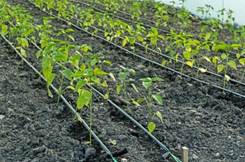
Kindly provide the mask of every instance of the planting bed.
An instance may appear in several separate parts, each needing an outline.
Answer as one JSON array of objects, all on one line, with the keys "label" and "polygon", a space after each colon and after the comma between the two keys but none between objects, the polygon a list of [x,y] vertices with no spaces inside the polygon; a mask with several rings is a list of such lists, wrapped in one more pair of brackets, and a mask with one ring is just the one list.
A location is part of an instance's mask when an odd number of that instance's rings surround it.
[{"label": "planting bed", "polygon": [[[245,132],[244,127],[245,123],[244,116],[245,99],[235,95],[180,76],[160,66],[155,65],[131,55],[125,51],[77,29],[57,19],[51,19],[50,24],[54,27],[52,34],[58,33],[58,29],[68,29],[73,28],[73,32],[69,33],[75,40],[70,42],[77,45],[86,44],[92,48],[92,53],[97,55],[100,60],[109,62],[109,67],[103,64],[99,65],[105,72],[112,73],[116,80],[120,80],[120,74],[130,68],[124,93],[119,95],[117,91],[117,82],[112,77],[103,77],[107,84],[107,88],[96,86],[103,94],[110,91],[109,98],[134,118],[147,129],[149,120],[155,123],[156,127],[152,134],[168,147],[175,156],[181,158],[181,147],[186,146],[190,149],[190,161],[205,162],[213,161],[242,162],[245,157]],[[96,141],[92,139],[92,145],[89,145],[89,132],[77,122],[66,106],[59,102],[55,93],[53,98],[48,98],[45,88],[45,83],[18,58],[13,50],[1,38],[0,59],[0,88],[1,109],[0,116],[1,125],[0,136],[0,161],[104,161],[111,161]],[[83,108],[80,114],[85,121],[91,123],[92,129],[109,149],[118,161],[126,159],[130,162],[146,162],[175,161],[172,159],[168,160],[161,157],[167,150],[161,150],[155,142],[111,104],[97,93],[93,93],[91,108]],[[130,100],[141,98],[149,93],[142,82],[142,78],[158,77],[158,81],[154,81],[150,92],[157,92],[164,101],[151,104],[151,111],[159,113],[152,117],[149,112],[149,106],[146,102],[134,104]],[[35,20],[34,25],[42,24],[43,18],[50,15],[43,12],[28,1],[22,0],[7,0],[13,6],[18,4],[26,10]],[[41,43],[33,44],[37,46],[30,45],[26,50],[30,62],[41,71],[42,64],[35,56]],[[71,90],[64,90],[63,94],[75,107],[77,95]],[[143,49],[137,47],[133,51],[157,62],[159,57],[151,55]],[[244,95],[244,85],[228,84],[227,88],[234,90]],[[222,81],[213,76],[205,74],[200,74],[199,78],[218,82],[222,85]],[[192,69],[184,67],[185,73],[192,74]],[[231,74],[236,78],[242,77],[232,70]],[[52,36],[58,39],[65,40],[66,36]],[[55,86],[59,87],[59,79],[53,81]],[[179,69],[180,65],[168,65],[172,68]],[[64,68],[54,66],[54,72]],[[65,80],[64,85],[70,85],[69,81]],[[13,37],[9,37],[10,41],[15,42]],[[38,41],[40,35],[35,35]],[[243,72],[241,67],[238,72]],[[136,88],[132,88],[132,83]],[[162,117],[162,122],[158,120]]]},{"label": "planting bed", "polygon": [[27,161],[33,161],[31,162],[44,161],[50,162],[57,161],[81,161],[85,160],[85,152],[87,151],[96,149],[98,153],[92,153],[90,157],[92,159],[87,158],[88,161],[103,161],[101,150],[96,144],[92,146],[86,144],[88,137],[88,133],[85,128],[83,128],[77,124],[72,115],[62,103],[57,104],[57,100],[48,98],[46,92],[45,85],[35,73],[17,57],[16,53],[0,38],[1,45],[0,56],[0,73],[1,77],[0,82],[0,162]]}]

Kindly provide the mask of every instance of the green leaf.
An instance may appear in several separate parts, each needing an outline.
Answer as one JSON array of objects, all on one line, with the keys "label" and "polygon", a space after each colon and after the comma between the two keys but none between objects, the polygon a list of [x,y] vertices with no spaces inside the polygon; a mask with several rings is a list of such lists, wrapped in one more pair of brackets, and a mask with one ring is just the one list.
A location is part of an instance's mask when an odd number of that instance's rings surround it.
[{"label": "green leaf", "polygon": [[82,79],[80,79],[77,83],[75,89],[77,91],[86,85],[86,81]]},{"label": "green leaf", "polygon": [[127,35],[123,40],[122,42],[122,46],[125,47],[128,42],[129,41]]},{"label": "green leaf", "polygon": [[82,45],[81,46],[81,51],[85,52],[86,53],[90,51],[92,51],[92,50],[91,46],[87,45],[88,44],[84,44]]},{"label": "green leaf", "polygon": [[224,80],[225,78],[225,81],[229,82],[231,78],[229,75],[225,75]]},{"label": "green leaf", "polygon": [[114,82],[116,81],[115,77],[113,73],[109,73],[109,75]]},{"label": "green leaf", "polygon": [[104,60],[103,63],[104,64],[110,66],[112,65],[112,62],[108,60]]},{"label": "green leaf", "polygon": [[121,91],[122,87],[122,85],[121,84],[117,84],[116,87],[116,91],[118,96],[119,95]]},{"label": "green leaf", "polygon": [[128,76],[128,72],[119,72],[119,78],[121,81],[125,81],[126,80]]},{"label": "green leaf", "polygon": [[55,51],[55,53],[54,51],[52,55],[54,56],[55,61],[60,62],[66,62],[68,58],[68,52],[60,51]]},{"label": "green leaf", "polygon": [[156,113],[155,111],[155,115],[159,118],[162,123],[163,123],[163,119],[162,114],[160,111],[157,111]]},{"label": "green leaf", "polygon": [[149,89],[152,85],[152,79],[150,78],[145,78],[141,80],[143,81],[142,84],[143,85],[145,89]]},{"label": "green leaf", "polygon": [[183,55],[183,57],[187,60],[191,59],[191,55],[192,57],[191,52],[185,51]]},{"label": "green leaf", "polygon": [[188,61],[184,62],[187,63],[185,64],[192,68],[194,64],[195,61],[193,60],[192,61]]},{"label": "green leaf", "polygon": [[239,58],[239,61],[241,65],[245,65],[245,58],[241,58],[240,60]]},{"label": "green leaf", "polygon": [[27,57],[26,51],[22,48],[20,48],[20,53],[23,57]]},{"label": "green leaf", "polygon": [[77,54],[75,55],[70,56],[69,61],[70,59],[70,62],[74,67],[79,68],[79,64],[81,56],[82,55]]},{"label": "green leaf", "polygon": [[5,35],[8,33],[8,26],[4,24],[2,24],[1,27],[1,32],[4,36]]},{"label": "green leaf", "polygon": [[108,85],[106,81],[104,80],[100,85],[105,88],[108,88]]},{"label": "green leaf", "polygon": [[150,79],[155,82],[159,82],[163,81],[163,79],[159,77],[154,77]]},{"label": "green leaf", "polygon": [[106,100],[109,99],[109,91],[107,91],[105,95],[102,97]]},{"label": "green leaf", "polygon": [[213,57],[212,58],[212,63],[216,65],[218,62],[219,61],[219,57],[215,56]]},{"label": "green leaf", "polygon": [[128,38],[130,45],[134,45],[135,41],[136,41],[134,37],[129,37],[129,40]]},{"label": "green leaf", "polygon": [[73,70],[67,69],[63,70],[62,72],[66,79],[67,78],[68,80],[72,80],[74,73],[71,71]]},{"label": "green leaf", "polygon": [[67,35],[69,39],[71,39],[74,43],[75,40],[73,36],[71,35]]},{"label": "green leaf", "polygon": [[55,77],[55,74],[50,72],[49,72],[45,74],[45,77],[47,81],[48,85],[51,85]]},{"label": "green leaf", "polygon": [[99,68],[95,68],[93,71],[94,75],[101,76],[109,74],[105,72]]},{"label": "green leaf", "polygon": [[224,53],[221,55],[221,59],[223,60],[227,59],[228,56]]},{"label": "green leaf", "polygon": [[89,91],[85,89],[81,89],[79,95],[77,99],[76,106],[77,104],[77,109],[80,110],[83,108],[85,107],[83,106],[89,106],[90,102],[91,104],[92,98],[92,92]]},{"label": "green leaf", "polygon": [[48,86],[51,85],[51,84],[53,81],[55,77],[55,74],[52,73],[53,69],[52,61],[50,57],[46,56],[48,57],[43,57],[42,62],[42,71],[45,78],[48,84]]},{"label": "green leaf", "polygon": [[160,105],[163,105],[163,101],[162,96],[158,94],[154,94],[153,96],[152,94],[152,98]]},{"label": "green leaf", "polygon": [[141,104],[136,101],[137,100],[132,99],[132,103],[137,107],[141,106],[139,105]]},{"label": "green leaf", "polygon": [[222,72],[225,68],[225,67],[223,64],[219,64],[217,67],[217,69],[218,73]]},{"label": "green leaf", "polygon": [[218,44],[214,44],[212,48],[215,52],[219,52],[226,51],[228,49],[228,45],[224,43],[220,43]]},{"label": "green leaf", "polygon": [[17,38],[18,43],[21,47],[25,47],[24,48],[29,46],[29,44],[27,40],[28,39],[22,38]]},{"label": "green leaf", "polygon": [[209,57],[205,56],[203,57],[207,62],[211,63],[211,59]]},{"label": "green leaf", "polygon": [[237,66],[235,62],[235,61],[230,60],[230,61],[226,63],[233,69],[237,70]]},{"label": "green leaf", "polygon": [[152,133],[156,128],[156,124],[153,122],[148,122],[147,127],[149,132]]},{"label": "green leaf", "polygon": [[139,93],[139,91],[136,86],[136,85],[132,83],[131,85],[135,91],[135,92]]},{"label": "green leaf", "polygon": [[199,71],[203,73],[206,73],[207,71],[207,69],[203,68],[198,68]]}]

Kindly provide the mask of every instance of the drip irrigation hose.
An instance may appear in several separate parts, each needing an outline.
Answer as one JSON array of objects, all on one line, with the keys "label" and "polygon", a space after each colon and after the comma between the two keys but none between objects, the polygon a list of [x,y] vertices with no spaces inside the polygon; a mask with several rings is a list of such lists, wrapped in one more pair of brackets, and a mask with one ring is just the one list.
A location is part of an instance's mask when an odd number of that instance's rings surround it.
[{"label": "drip irrigation hose", "polygon": [[[114,11],[119,12],[132,18],[132,15],[126,12],[120,10],[116,10]],[[139,19],[150,22],[150,23],[155,24],[155,22],[151,20],[147,19],[149,18],[139,17]],[[95,2],[97,3],[93,2],[94,3],[98,5],[103,6],[104,9],[105,7],[105,5],[101,3]],[[88,3],[86,4],[91,5],[92,2],[91,2],[85,1],[87,2],[81,2],[82,3]],[[161,29],[162,31],[169,32],[167,30]],[[109,9],[106,11],[111,12],[111,10]],[[93,7],[98,8],[96,6]],[[148,25],[151,27],[153,26]],[[75,0],[70,0],[73,1]],[[77,2],[79,3],[79,2],[81,1]],[[102,10],[101,8],[100,10]],[[88,4],[89,3],[91,4]]]},{"label": "drip irrigation hose", "polygon": [[[184,61],[177,59],[175,59],[168,55],[160,52],[148,47],[147,49],[152,52],[164,57],[170,60],[175,61],[179,63],[187,65]],[[224,76],[221,75],[211,71],[206,70],[208,71],[204,72],[206,74],[212,75],[219,78],[224,79]],[[241,85],[241,86],[245,86],[245,83],[242,82],[231,78],[229,81],[229,82]],[[90,27],[94,29],[103,33],[105,32],[104,30],[99,28],[92,25]],[[137,42],[135,44],[143,48],[147,48],[142,44]],[[198,71],[200,71],[198,67],[194,66],[191,68],[194,69]],[[82,22],[82,20],[76,18],[72,18],[75,20],[79,22]],[[118,38],[123,39],[123,38],[119,36]],[[75,0],[71,0],[69,1],[73,1]]]},{"label": "drip irrigation hose", "polygon": [[[134,24],[136,23],[134,22],[132,21],[134,20],[130,20],[126,18],[119,16],[113,14],[113,12],[112,14],[110,10],[100,9],[97,7],[93,5],[89,4],[91,2],[84,2],[73,0],[69,0],[71,1],[86,5],[91,7],[100,12],[105,13],[106,11],[111,13],[107,13],[111,15],[112,15],[112,16],[128,22],[130,22]],[[158,28],[158,30],[166,34],[169,33],[169,30]],[[155,22],[146,18],[140,17],[140,19],[150,22],[154,24],[155,24]],[[115,11],[120,12],[131,17],[132,17],[132,15],[128,13],[118,10]],[[143,26],[150,28],[154,27],[154,26],[146,24],[143,23]],[[232,51],[228,52],[234,55],[236,55],[236,52]],[[104,6],[104,5],[100,3],[100,5]],[[97,4],[99,4],[98,2]]]},{"label": "drip irrigation hose", "polygon": [[[87,6],[93,8],[93,9],[98,11],[99,12],[104,13],[107,11],[98,8],[94,6],[84,2],[73,0],[68,0],[76,3],[79,3]],[[106,13],[112,16],[127,22],[135,24],[136,23],[132,21],[134,20],[130,20],[126,18],[119,16],[115,15],[112,13]],[[157,29],[160,31],[164,33],[169,33],[169,31],[161,29]],[[152,28],[152,26],[147,24],[143,24],[144,26],[148,28]]]},{"label": "drip irrigation hose", "polygon": [[[163,157],[167,157],[170,156],[177,162],[181,162],[181,160],[179,160],[174,154],[170,153],[172,152],[161,142],[152,134],[143,126],[136,120],[126,112],[120,107],[111,100],[110,99],[106,99],[108,103],[109,103],[125,116],[130,120],[138,127],[142,130],[154,141],[160,146],[160,148],[166,151],[163,156]],[[101,92],[92,86],[88,85],[89,87],[103,98],[105,97]]]},{"label": "drip irrigation hose", "polygon": [[[62,100],[67,106],[74,114],[77,118],[83,125],[92,135],[95,140],[99,143],[101,147],[106,153],[106,154],[110,156],[113,161],[113,162],[117,162],[117,161],[113,156],[111,152],[107,147],[94,132],[88,125],[81,117],[80,115],[66,99],[63,95],[60,95],[60,97]],[[42,74],[26,59],[24,58],[14,46],[5,36],[1,34],[1,36],[7,43],[17,54],[33,71],[37,74],[46,82],[46,80]],[[59,92],[57,88],[52,84],[49,86],[54,90],[57,95],[59,95]]]},{"label": "drip irrigation hose", "polygon": [[110,44],[136,57],[145,61],[153,64],[163,68],[167,70],[177,74],[177,75],[182,76],[186,78],[188,78],[200,83],[213,87],[217,89],[219,89],[237,96],[243,98],[245,98],[245,95],[239,93],[222,87],[215,84],[211,82],[207,82],[202,80],[188,75],[171,68],[167,66],[161,64],[157,62],[146,58],[133,52],[126,49],[110,41],[109,41],[102,37],[94,34],[74,24],[63,18],[57,16],[42,9],[41,9],[34,4],[33,2],[29,1],[29,2],[41,11],[47,14],[52,16],[57,19],[62,21],[78,30],[86,33],[92,36],[93,37],[97,38],[104,41],[105,42]]},{"label": "drip irrigation hose", "polygon": [[[152,138],[152,140],[156,142],[160,147],[161,149],[165,150],[165,154],[164,152],[163,157],[167,158],[167,157],[171,156],[176,162],[181,162],[181,160],[180,160],[173,154],[171,152],[165,145],[158,140],[155,136],[148,132],[146,128],[144,128],[141,124],[125,111],[114,102],[113,101],[109,99],[105,99],[108,103],[109,103],[125,116],[131,121],[138,127],[144,131],[144,133],[145,133]],[[102,98],[104,99],[106,97],[98,90],[94,87],[88,84],[87,85],[88,89],[89,88],[97,94]],[[41,49],[36,43],[32,42],[31,42],[38,50],[42,50]],[[28,40],[30,40],[29,38]]]}]

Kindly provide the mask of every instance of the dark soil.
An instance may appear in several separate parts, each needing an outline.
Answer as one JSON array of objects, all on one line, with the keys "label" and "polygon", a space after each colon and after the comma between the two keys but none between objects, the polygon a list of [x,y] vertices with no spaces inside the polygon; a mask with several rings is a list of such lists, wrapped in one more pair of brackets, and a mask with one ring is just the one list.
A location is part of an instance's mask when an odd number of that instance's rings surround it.
[{"label": "dark soil", "polygon": [[[107,67],[107,70],[112,72],[116,75],[120,71],[119,64],[136,70],[136,75],[132,78],[137,86],[142,88],[139,78],[150,76],[159,76],[165,80],[159,83],[154,86],[154,90],[159,91],[164,97],[164,105],[160,106],[154,105],[154,110],[161,111],[164,115],[164,124],[158,123],[157,129],[153,134],[177,154],[181,146],[185,146],[189,147],[191,161],[204,162],[216,162],[220,161],[229,162],[243,162],[245,157],[245,134],[244,129],[245,123],[244,116],[245,100],[191,81],[176,76],[160,68],[145,63],[124,53],[85,34],[76,34],[76,40],[80,43],[86,43],[92,45],[94,50],[103,52],[103,57],[113,61],[112,67]],[[50,128],[39,139],[51,145],[56,145],[52,147],[43,144],[31,147],[32,144],[25,145],[25,140],[21,143],[13,142],[17,139],[21,141],[21,139],[31,139],[37,136],[31,130],[23,131],[22,127],[19,128],[18,135],[9,139],[7,135],[8,143],[11,147],[19,146],[17,150],[13,153],[13,149],[1,149],[6,151],[0,154],[3,160],[22,161],[26,158],[33,159],[38,158],[39,155],[28,154],[37,147],[45,146],[45,151],[39,156],[46,159],[37,159],[37,161],[62,161],[58,159],[54,160],[51,158],[63,158],[67,161],[71,161],[82,160],[84,156],[84,149],[88,147],[84,142],[88,135],[79,134],[86,131],[73,122],[71,114],[63,112],[64,108],[47,98],[43,83],[42,82],[33,80],[33,73],[24,68],[16,62],[15,58],[9,58],[6,46],[1,53],[1,60],[5,61],[8,60],[13,62],[14,66],[10,66],[11,62],[3,63],[3,68],[9,68],[2,75],[8,76],[8,81],[13,83],[9,86],[10,90],[2,90],[7,87],[4,79],[1,80],[1,100],[4,104],[9,103],[3,99],[15,90],[19,86],[19,91],[12,102],[18,102],[10,106],[8,105],[3,107],[11,107],[17,111],[10,111],[16,113],[11,121],[4,124],[4,132],[7,128],[12,134],[13,128],[13,123],[18,123],[23,120],[16,118],[26,113],[26,118],[30,119],[30,125],[35,123],[43,129]],[[146,136],[124,117],[115,111],[111,106],[104,102],[99,98],[95,97],[94,102],[94,124],[93,128],[112,151],[120,151],[126,148],[129,152],[119,158],[125,158],[132,162],[159,162],[164,160],[161,157],[161,152]],[[136,108],[133,106],[126,106],[122,103],[116,102],[134,116],[137,120],[145,126],[147,121],[147,110],[146,105]],[[131,88],[127,88],[128,95],[135,97],[139,96]],[[24,103],[27,112],[18,108],[17,103]],[[8,119],[8,112],[5,110],[3,114],[4,118],[2,120]],[[37,16],[39,12],[32,8],[32,12]],[[31,108],[26,106],[28,101],[32,103]],[[99,158],[100,149],[95,145]],[[15,73],[18,79],[11,79]],[[112,92],[112,99],[118,97]],[[85,110],[84,112],[84,119],[88,118]],[[94,159],[91,161],[105,161],[100,159]],[[114,83],[110,83],[111,90],[114,86]],[[47,134],[54,134],[51,139]],[[50,149],[57,154],[50,154]],[[22,73],[26,74],[21,77],[18,75]],[[2,146],[3,141],[1,137],[0,143]],[[60,23],[56,26],[62,26]],[[146,93],[142,90],[142,94]],[[30,111],[34,111],[31,115]],[[21,126],[25,124],[20,123]]]},{"label": "dark soil", "polygon": [[[16,55],[1,39],[0,42],[0,162],[52,162],[56,161],[63,162],[72,161],[77,162],[86,161],[107,161],[101,157],[105,156],[97,145],[91,146],[85,143],[88,141],[88,135],[87,130],[77,124],[72,115],[65,107],[63,104],[57,104],[56,100],[47,97],[45,85],[20,59],[16,57]],[[88,150],[95,150],[95,152],[88,156]],[[82,141],[77,138],[79,136],[84,141]]]}]

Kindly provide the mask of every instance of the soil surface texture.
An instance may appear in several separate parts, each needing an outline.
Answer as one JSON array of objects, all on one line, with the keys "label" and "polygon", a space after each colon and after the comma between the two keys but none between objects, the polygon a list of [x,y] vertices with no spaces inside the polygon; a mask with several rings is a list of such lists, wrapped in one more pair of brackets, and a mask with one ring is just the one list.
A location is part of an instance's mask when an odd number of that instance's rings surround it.
[{"label": "soil surface texture", "polygon": [[[190,150],[190,162],[243,162],[245,158],[245,100],[235,96],[177,76],[172,73],[125,54],[126,53],[85,34],[76,34],[76,42],[90,44],[95,52],[101,51],[104,55],[103,57],[111,61],[113,65],[105,69],[117,75],[120,70],[119,65],[136,70],[136,75],[130,79],[145,94],[140,81],[141,77],[156,76],[163,78],[163,81],[153,86],[153,90],[159,92],[164,98],[164,106],[154,105],[153,110],[162,112],[164,120],[162,124],[158,122],[157,128],[153,134],[162,142],[179,156],[181,146],[187,146]],[[104,153],[96,143],[91,146],[87,144],[89,134],[83,127],[76,123],[72,115],[61,103],[57,104],[57,99],[48,98],[44,82],[39,79],[31,70],[21,62],[13,51],[1,40],[0,57],[0,162],[25,161],[82,161],[105,162],[110,160],[105,158]],[[120,161],[123,157],[130,162],[160,162],[165,160],[161,157],[162,152],[141,130],[136,128],[129,120],[115,110],[113,107],[97,96],[95,96],[93,107],[93,129],[112,151],[118,153],[125,149],[129,152],[118,157]],[[147,115],[147,107],[144,103],[139,107],[124,104],[119,101],[116,93],[111,93],[111,97],[117,104],[123,108],[145,127],[148,120]],[[18,0],[8,0],[14,4],[20,3],[35,16],[42,15],[39,11],[26,1]],[[131,88],[127,88],[127,95],[134,97],[140,96]],[[85,119],[89,120],[86,110],[82,114]],[[110,87],[113,92],[114,83],[110,83]],[[66,24],[57,24],[57,26],[64,27]],[[240,86],[238,90],[245,91]],[[41,16],[36,20],[40,22]],[[72,100],[72,97],[66,96]]]}]

